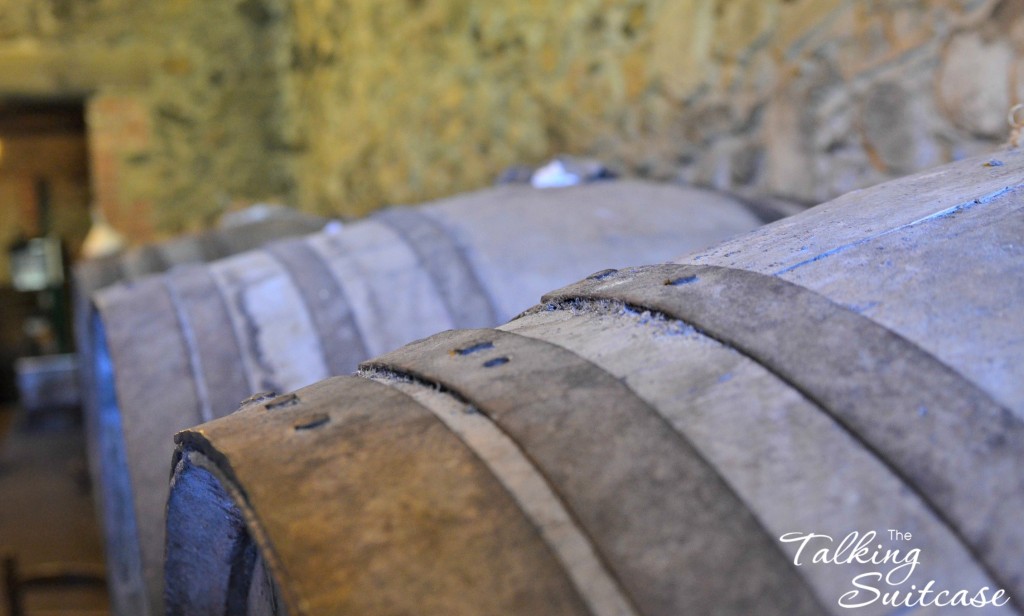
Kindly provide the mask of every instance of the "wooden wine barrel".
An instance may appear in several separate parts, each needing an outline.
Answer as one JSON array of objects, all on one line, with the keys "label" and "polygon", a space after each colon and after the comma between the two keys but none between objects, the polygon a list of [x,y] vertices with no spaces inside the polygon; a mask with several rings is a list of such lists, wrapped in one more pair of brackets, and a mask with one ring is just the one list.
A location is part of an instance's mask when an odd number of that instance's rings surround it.
[{"label": "wooden wine barrel", "polygon": [[544,290],[566,283],[607,264],[667,260],[681,249],[705,246],[760,225],[758,218],[738,200],[704,190],[634,181],[615,181],[551,190],[503,186],[416,207],[391,208],[367,219],[197,267],[178,268],[164,275],[109,288],[93,296],[99,313],[94,324],[106,345],[95,354],[107,402],[101,409],[105,498],[115,600],[123,614],[160,613],[167,470],[174,432],[233,411],[240,400],[257,391],[289,391],[330,376],[352,373],[361,361],[446,328],[495,326],[533,304]]},{"label": "wooden wine barrel", "polygon": [[162,243],[137,247],[115,255],[82,261],[75,266],[73,274],[77,343],[85,355],[92,351],[88,337],[89,329],[86,325],[91,315],[90,297],[94,292],[123,280],[131,280],[167,270],[177,265],[212,261],[259,247],[272,240],[315,232],[324,226],[324,219],[281,208],[267,211],[265,216],[245,218],[234,224],[202,233],[182,236]]},{"label": "wooden wine barrel", "polygon": [[141,246],[116,255],[79,262],[73,270],[73,311],[76,348],[79,357],[78,368],[90,473],[94,489],[96,507],[101,517],[108,519],[102,494],[102,476],[101,461],[103,457],[99,409],[101,396],[111,395],[98,387],[95,366],[96,351],[93,335],[93,320],[97,318],[91,296],[102,289],[123,281],[131,281],[181,265],[207,262],[259,247],[274,239],[308,234],[322,229],[326,220],[277,206],[269,209],[257,207],[235,213],[233,220],[207,232],[183,236],[157,244]]},{"label": "wooden wine barrel", "polygon": [[73,274],[76,346],[82,356],[92,355],[89,323],[93,310],[90,297],[97,291],[123,280],[132,280],[169,269],[177,265],[208,262],[262,246],[271,240],[311,233],[321,229],[325,223],[324,219],[281,208],[267,211],[265,216],[246,218],[237,223],[203,233],[183,236],[162,243],[137,247],[115,255],[82,261],[75,266]]},{"label": "wooden wine barrel", "polygon": [[[129,281],[185,264],[207,262],[259,247],[272,240],[311,233],[323,228],[326,220],[281,207],[257,206],[231,214],[232,219],[218,228],[202,233],[182,236],[162,243],[140,246],[119,254],[79,262],[73,270],[73,309],[76,350],[81,359],[95,356],[91,324],[95,311],[91,298],[95,292],[121,281]],[[93,420],[97,417],[95,379],[92,373],[92,361],[79,361],[80,387],[89,437],[87,441],[91,447],[99,441],[95,437],[98,427]],[[91,453],[89,457],[93,481],[99,481],[98,456]]]},{"label": "wooden wine barrel", "polygon": [[283,396],[251,402],[233,414],[178,434],[168,511],[166,577],[168,614],[284,613],[295,614],[837,614],[948,613],[941,609],[883,605],[880,593],[928,591],[948,603],[960,589],[1005,605],[994,613],[1020,614],[1024,588],[1024,263],[1024,153],[1001,154],[1002,167],[972,159],[857,192],[670,264],[602,271],[543,297],[543,303],[496,329],[449,330],[365,362],[357,376],[332,378]]}]

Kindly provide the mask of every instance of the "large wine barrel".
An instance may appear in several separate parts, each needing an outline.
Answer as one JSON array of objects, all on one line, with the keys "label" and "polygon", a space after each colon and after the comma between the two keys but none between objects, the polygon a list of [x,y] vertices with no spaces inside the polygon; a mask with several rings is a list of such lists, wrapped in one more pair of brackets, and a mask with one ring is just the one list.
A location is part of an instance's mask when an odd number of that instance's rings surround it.
[{"label": "large wine barrel", "polygon": [[617,181],[541,191],[521,186],[502,186],[417,207],[392,208],[361,221],[198,267],[179,268],[162,276],[110,288],[94,295],[99,317],[93,322],[106,344],[96,350],[106,396],[101,415],[104,426],[104,483],[115,602],[123,613],[160,612],[167,467],[174,432],[233,411],[240,400],[257,391],[288,391],[330,376],[354,372],[360,361],[445,328],[495,326],[531,305],[545,289],[570,282],[594,268],[640,260],[661,261],[672,257],[682,247],[699,248],[761,224],[740,201],[708,191],[635,181]]},{"label": "large wine barrel", "polygon": [[[307,234],[322,229],[326,220],[278,206],[256,206],[229,215],[218,228],[201,233],[182,236],[165,242],[137,247],[115,255],[78,262],[73,271],[73,312],[76,349],[80,359],[78,363],[80,389],[85,418],[91,477],[95,486],[100,482],[97,398],[96,379],[93,369],[95,351],[91,325],[95,311],[91,298],[97,291],[121,281],[130,281],[180,265],[211,261],[256,248],[274,239]],[[100,511],[103,507],[102,498],[95,500]]]},{"label": "large wine barrel", "polygon": [[259,247],[272,240],[315,232],[323,227],[325,220],[283,208],[259,209],[262,215],[245,217],[228,225],[202,233],[182,236],[165,242],[137,247],[115,255],[82,261],[75,266],[73,276],[76,344],[83,355],[90,355],[92,348],[88,324],[92,311],[90,299],[94,292],[123,280],[131,280],[167,270],[177,265],[212,261]]},{"label": "large wine barrel", "polygon": [[1020,613],[1024,591],[1024,196],[1024,153],[1001,154],[1002,167],[976,158],[854,193],[671,264],[602,271],[544,297],[543,303],[496,329],[455,330],[435,335],[363,363],[359,375],[330,379],[282,396],[251,403],[228,416],[179,433],[168,506],[166,575],[168,614],[284,613],[295,614],[839,614],[948,613],[943,608],[912,609],[917,603],[972,598],[997,613]]},{"label": "large wine barrel", "polygon": [[[257,248],[272,240],[315,232],[324,226],[325,220],[283,208],[259,209],[264,215],[244,217],[237,222],[202,233],[182,236],[162,243],[140,246],[119,254],[78,262],[73,271],[73,309],[75,324],[76,346],[81,356],[90,356],[93,350],[90,323],[93,312],[91,297],[96,291],[124,280],[133,280],[148,275],[164,271],[178,265],[212,261]],[[88,377],[83,381],[92,383]]]}]

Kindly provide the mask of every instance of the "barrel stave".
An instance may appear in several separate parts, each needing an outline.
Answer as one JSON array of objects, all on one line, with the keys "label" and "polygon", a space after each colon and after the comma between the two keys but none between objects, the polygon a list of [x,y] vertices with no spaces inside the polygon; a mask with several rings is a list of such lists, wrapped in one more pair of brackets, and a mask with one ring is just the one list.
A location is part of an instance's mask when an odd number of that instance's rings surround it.
[{"label": "barrel stave", "polygon": [[[176,489],[189,494],[189,475],[181,473],[196,453],[213,462],[230,485],[248,487],[234,499],[284,596],[290,613],[410,613],[433,614],[531,613],[586,614],[583,604],[535,530],[481,463],[436,417],[405,394],[366,379],[339,377],[302,389],[296,404],[274,409],[273,402],[251,406],[223,419],[213,430],[180,434]],[[224,570],[178,549],[176,524],[195,514],[196,502],[172,498],[168,515],[172,529],[168,562],[169,613],[225,613],[218,593],[179,595],[176,588],[205,588],[214,575],[225,577]],[[263,444],[284,434],[288,441],[280,456],[268,456]],[[323,413],[329,420],[307,429],[299,428],[308,417]],[[308,507],[299,519],[277,505],[283,503]],[[371,411],[368,400],[383,397],[387,404]],[[345,499],[327,498],[339,489],[350,495]],[[270,479],[259,488],[252,482],[258,478]],[[338,404],[339,382],[346,395]],[[189,579],[193,585],[178,585],[178,579]]]},{"label": "barrel stave", "polygon": [[[946,587],[997,585],[951,528],[891,468],[865,448],[858,439],[798,391],[753,360],[678,321],[609,301],[577,301],[534,312],[498,328],[557,344],[591,360],[624,382],[658,411],[717,470],[775,539],[789,532],[817,532],[840,538],[853,531],[886,531],[877,525],[913,531],[914,545],[928,555],[927,575]],[[870,564],[853,563],[842,567],[806,567],[802,570],[822,604],[835,609],[835,598],[850,589],[850,577],[878,569]],[[886,614],[887,607],[860,608],[866,614]]]}]

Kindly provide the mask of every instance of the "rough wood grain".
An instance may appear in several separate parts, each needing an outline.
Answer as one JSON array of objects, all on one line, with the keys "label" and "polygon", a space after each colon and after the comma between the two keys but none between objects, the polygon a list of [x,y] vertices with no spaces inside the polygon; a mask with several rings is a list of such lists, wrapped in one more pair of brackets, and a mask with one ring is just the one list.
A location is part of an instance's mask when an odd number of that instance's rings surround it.
[{"label": "rough wood grain", "polygon": [[[166,360],[144,361],[143,339],[130,331],[133,321],[105,317],[114,304],[132,304],[135,311],[147,303],[148,287],[107,289],[97,295],[108,336],[118,396],[116,407],[128,439],[140,438],[140,445],[128,448],[127,464],[147,466],[146,478],[167,472],[162,452],[170,455],[172,433],[233,410],[238,402],[256,391],[290,391],[340,372],[352,372],[363,359],[459,324],[495,325],[534,303],[543,291],[571,281],[608,263],[669,259],[683,249],[703,246],[757,226],[759,221],[741,202],[707,191],[626,180],[542,191],[520,186],[505,186],[420,206],[412,213],[399,210],[235,256],[204,266],[215,290],[198,273],[165,275],[165,291],[174,301],[153,305],[153,310],[175,309],[182,343],[162,349]],[[154,529],[139,536],[154,545],[141,551],[153,568],[159,567],[165,482],[133,483],[133,490],[152,494],[132,501],[139,528]],[[196,392],[188,403],[176,395],[143,401],[128,392],[139,385],[121,385],[121,381],[140,383],[160,381],[159,387],[178,387]],[[186,366],[189,381],[170,382],[162,361],[176,372],[178,365]],[[158,607],[161,589],[156,583],[144,591]],[[142,432],[150,417],[160,415],[149,435]],[[238,367],[245,373],[244,386],[237,376]]]},{"label": "rough wood grain", "polygon": [[[995,177],[979,158],[861,192],[760,230],[715,249],[681,258],[679,264],[605,271],[547,296],[547,301],[497,329],[444,332],[364,363],[362,377],[421,400],[436,413],[477,412],[496,434],[471,433],[454,420],[443,423],[480,455],[520,512],[542,528],[544,516],[488,455],[488,443],[508,438],[549,486],[638,614],[800,612],[849,614],[837,601],[856,575],[879,569],[869,564],[794,566],[794,546],[777,541],[788,531],[831,534],[876,531],[884,547],[919,548],[922,557],[910,583],[948,589],[1004,588],[1014,600],[992,613],[1018,614],[1024,576],[1015,511],[1020,510],[1021,409],[1021,347],[1024,261],[1014,258],[1021,227],[1019,188],[1024,185],[1024,155],[1009,152]],[[289,465],[345,449],[359,468],[360,442],[325,441],[320,450],[285,450],[286,434],[250,431],[244,424],[264,411],[253,408],[182,433],[180,456],[202,451],[220,469],[231,468],[235,506],[252,505],[236,495],[270,488],[251,469]],[[390,405],[371,397],[348,400],[358,378],[320,383],[336,402],[317,410],[333,421],[335,407],[383,425]],[[300,528],[310,504],[277,500],[251,510],[253,520],[272,515]],[[267,532],[257,542],[268,553],[303,559],[294,534]],[[317,493],[318,515],[327,516],[361,498],[338,486]],[[274,574],[289,609],[301,603],[292,580]],[[198,543],[172,513],[170,532],[186,547]],[[912,532],[913,543],[902,546],[883,536],[889,528]],[[276,417],[298,423],[309,419],[297,407],[280,407]],[[935,338],[954,325],[980,335]],[[887,615],[892,609],[876,602],[862,613]],[[361,535],[358,527],[337,540],[340,546]],[[389,462],[410,455],[396,448]],[[183,581],[169,573],[170,587]]]},{"label": "rough wood grain", "polygon": [[[111,371],[99,375],[99,364],[109,361],[109,352],[98,349],[94,321],[100,319],[93,301],[94,294],[121,281],[131,281],[172,268],[223,258],[240,251],[253,249],[272,239],[309,233],[324,227],[323,219],[290,212],[281,212],[269,218],[133,249],[119,255],[81,262],[75,266],[73,276],[73,306],[76,349],[81,360],[79,364],[84,418],[90,473],[95,490],[97,508],[108,529],[108,545],[124,546],[123,541],[113,539],[112,532],[124,539],[132,537],[135,524],[126,520],[129,511],[124,503],[114,503],[102,494],[125,494],[124,486],[103,486],[108,481],[122,483],[127,480],[111,476],[110,469],[104,469],[105,460],[124,460],[123,447],[119,442],[120,418],[102,416],[105,409],[116,409]],[[195,331],[191,334],[200,341],[214,342],[203,328],[218,324],[209,314],[218,308],[212,301],[200,306],[188,299],[195,294],[208,292],[209,288],[193,288],[201,280],[193,275],[191,282],[182,282],[181,292],[186,312],[194,308],[203,314],[192,315]],[[129,597],[140,593],[136,583],[121,583],[115,580],[112,595],[117,613],[142,613],[136,599]],[[114,579],[126,579],[137,574],[138,567],[126,557],[115,569]],[[219,380],[227,369],[213,357],[207,357],[205,364],[214,368],[211,376]],[[201,405],[218,407],[223,404],[214,390],[212,402],[201,397]],[[119,560],[115,555],[122,547],[108,549],[108,562]],[[217,355],[218,350],[207,347],[205,353]],[[200,414],[203,419],[213,418],[208,411]],[[108,506],[117,511],[106,512]]]}]

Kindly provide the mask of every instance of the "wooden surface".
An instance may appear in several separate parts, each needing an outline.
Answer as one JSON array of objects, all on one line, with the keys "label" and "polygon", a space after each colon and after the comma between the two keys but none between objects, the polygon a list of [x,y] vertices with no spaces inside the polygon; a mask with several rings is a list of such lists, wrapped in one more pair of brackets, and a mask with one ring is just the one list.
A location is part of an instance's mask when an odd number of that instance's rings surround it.
[{"label": "wooden surface", "polygon": [[118,488],[109,497],[130,501],[115,508],[135,512],[136,535],[108,526],[117,543],[141,554],[142,569],[154,613],[159,611],[167,466],[174,432],[233,411],[239,401],[257,391],[288,391],[334,375],[353,372],[360,361],[436,332],[458,326],[492,326],[535,303],[543,291],[571,281],[605,264],[668,259],[683,249],[702,247],[759,225],[757,218],[741,203],[713,192],[633,181],[616,181],[552,190],[505,186],[424,205],[414,212],[394,211],[252,252],[106,289],[95,295],[112,363],[116,402],[102,411],[118,416],[106,422],[116,428],[108,433],[125,454],[103,459],[128,461],[104,473]]},{"label": "wooden surface", "polygon": [[[323,228],[324,220],[286,211],[274,213],[271,217],[195,235],[185,236],[159,244],[139,247],[118,255],[80,262],[74,267],[73,292],[74,327],[79,366],[90,474],[95,485],[96,507],[104,521],[110,551],[120,553],[129,548],[118,538],[135,535],[134,521],[127,517],[123,506],[114,503],[111,494],[123,494],[127,488],[122,480],[110,477],[109,468],[103,468],[103,459],[124,460],[123,446],[118,445],[120,437],[113,441],[105,435],[120,433],[118,418],[100,418],[100,406],[114,404],[110,381],[109,354],[103,349],[97,349],[95,338],[97,311],[91,299],[95,293],[120,281],[132,281],[181,265],[208,261],[260,246],[272,239],[307,233]],[[120,588],[137,588],[140,567],[137,558],[110,559],[114,568],[110,583]],[[122,593],[114,592],[114,601],[121,613],[133,613],[140,608],[137,599],[122,598]],[[181,292],[186,295],[191,291],[186,283]],[[107,507],[114,507],[117,511],[105,512]]]},{"label": "wooden surface", "polygon": [[[855,193],[668,265],[610,271],[550,294],[546,302],[496,329],[444,332],[364,363],[360,375],[397,393],[374,393],[355,378],[326,381],[298,392],[286,405],[256,404],[181,434],[172,495],[190,486],[186,460],[203,456],[225,497],[192,501],[189,510],[241,510],[249,534],[263,555],[291,614],[350,613],[346,585],[297,583],[293,571],[311,572],[306,541],[315,536],[319,552],[341,553],[324,574],[344,580],[360,571],[368,594],[402,593],[386,567],[367,573],[350,565],[384,547],[402,563],[419,558],[418,542],[464,530],[465,519],[417,534],[415,506],[395,515],[392,528],[338,528],[346,510],[374,505],[374,492],[348,489],[348,471],[380,473],[430,449],[425,443],[395,447],[383,458],[347,431],[388,431],[391,408],[417,403],[474,452],[527,518],[589,613],[656,614],[851,613],[837,603],[855,576],[881,569],[870,563],[794,566],[795,546],[778,541],[787,532],[845,535],[875,531],[886,548],[920,549],[920,563],[904,590],[934,579],[935,589],[1004,589],[1014,601],[993,613],[1020,614],[1024,585],[1020,526],[1013,523],[1024,484],[1022,415],[1024,262],[1019,256],[1024,227],[1024,154],[1000,153],[1001,168],[977,158]],[[190,555],[208,540],[172,506],[167,577],[172,594],[216,590],[213,571],[237,568],[237,561],[220,561],[206,577]],[[315,476],[315,499],[273,494],[273,469],[310,467],[339,454],[339,472]],[[304,447],[297,426],[325,435],[316,447]],[[892,543],[888,529],[912,532],[912,543]],[[888,615],[892,608],[874,602],[856,613]],[[381,613],[400,610],[398,599],[385,599]],[[459,561],[451,561],[429,557],[438,571]],[[221,613],[200,598],[191,608]],[[497,519],[481,511],[481,528]],[[419,613],[447,613],[424,604]]]}]

